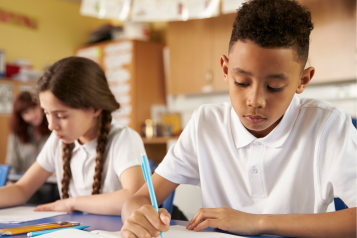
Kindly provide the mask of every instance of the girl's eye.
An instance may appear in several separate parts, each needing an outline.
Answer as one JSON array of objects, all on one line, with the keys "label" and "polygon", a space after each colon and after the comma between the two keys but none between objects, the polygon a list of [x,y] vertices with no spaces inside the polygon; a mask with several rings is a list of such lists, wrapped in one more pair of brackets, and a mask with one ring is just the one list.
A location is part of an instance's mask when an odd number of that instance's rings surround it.
[{"label": "girl's eye", "polygon": [[64,116],[60,117],[62,116],[57,116],[58,119],[66,119],[66,117]]},{"label": "girl's eye", "polygon": [[274,88],[267,86],[268,90],[272,92],[279,92],[283,90],[283,86],[282,88]]},{"label": "girl's eye", "polygon": [[238,86],[243,87],[244,88],[249,86],[249,84],[239,83],[237,81],[233,82]]}]

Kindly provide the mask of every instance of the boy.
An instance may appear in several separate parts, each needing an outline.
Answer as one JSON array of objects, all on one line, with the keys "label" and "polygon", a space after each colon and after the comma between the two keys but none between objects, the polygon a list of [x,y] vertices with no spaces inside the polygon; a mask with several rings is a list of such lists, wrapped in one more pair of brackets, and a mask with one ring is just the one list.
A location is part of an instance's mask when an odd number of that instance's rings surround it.
[{"label": "boy", "polygon": [[[305,237],[356,237],[356,132],[349,116],[345,111],[326,102],[310,99],[299,99],[294,93],[301,94],[314,75],[315,69],[311,67],[304,69],[308,55],[310,33],[313,28],[310,12],[295,1],[289,0],[253,0],[244,4],[239,10],[235,21],[229,46],[229,57],[222,56],[220,62],[225,82],[228,84],[231,103],[201,106],[195,113],[176,144],[172,147],[152,177],[156,195],[159,205],[180,184],[186,183],[201,186],[203,207],[188,224],[187,229],[198,231],[208,227],[212,227],[243,235],[273,234],[282,236]],[[168,231],[170,216],[163,208],[159,215],[151,205],[148,189],[145,184],[123,207],[122,218],[125,222],[121,231],[122,237],[157,237],[160,231]],[[332,202],[334,197],[340,197],[350,209],[325,214],[328,205]]]}]

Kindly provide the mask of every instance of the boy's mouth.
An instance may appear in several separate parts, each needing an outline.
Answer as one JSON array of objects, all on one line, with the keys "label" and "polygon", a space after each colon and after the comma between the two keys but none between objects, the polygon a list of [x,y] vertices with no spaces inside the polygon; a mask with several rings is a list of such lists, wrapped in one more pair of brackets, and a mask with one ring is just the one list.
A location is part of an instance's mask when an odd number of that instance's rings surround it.
[{"label": "boy's mouth", "polygon": [[248,116],[243,116],[247,121],[248,123],[253,124],[258,124],[264,121],[265,120],[267,119],[260,116],[246,115]]}]

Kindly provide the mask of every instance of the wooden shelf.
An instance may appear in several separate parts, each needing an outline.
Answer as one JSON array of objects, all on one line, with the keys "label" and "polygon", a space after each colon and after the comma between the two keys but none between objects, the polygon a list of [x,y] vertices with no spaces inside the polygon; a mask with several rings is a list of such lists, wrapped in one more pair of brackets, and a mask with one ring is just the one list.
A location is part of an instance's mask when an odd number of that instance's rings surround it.
[{"label": "wooden shelf", "polygon": [[168,140],[175,139],[176,139],[177,141],[178,137],[155,137],[153,138],[142,138],[143,142],[145,145],[150,144],[166,144]]},{"label": "wooden shelf", "polygon": [[24,81],[16,80],[12,78],[1,78],[0,76],[0,82],[3,83],[15,83],[23,85],[23,84],[26,85],[36,85],[37,81]]}]

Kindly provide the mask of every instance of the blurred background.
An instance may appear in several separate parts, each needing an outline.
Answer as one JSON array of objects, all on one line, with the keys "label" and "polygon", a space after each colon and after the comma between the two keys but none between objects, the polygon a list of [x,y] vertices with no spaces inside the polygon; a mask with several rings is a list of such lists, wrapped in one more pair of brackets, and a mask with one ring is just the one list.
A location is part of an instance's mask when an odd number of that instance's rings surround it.
[{"label": "blurred background", "polygon": [[[229,101],[228,88],[224,82],[219,63],[220,56],[227,53],[232,26],[236,10],[245,1],[239,0],[0,0],[0,164],[6,164],[8,141],[11,130],[10,125],[14,102],[21,92],[31,91],[45,68],[62,58],[75,55],[89,58],[100,64],[105,70],[110,87],[122,107],[112,115],[114,122],[129,126],[142,135],[146,151],[154,166],[162,160],[169,146],[173,144],[189,120],[193,111],[201,105]],[[308,66],[316,67],[316,73],[310,85],[300,97],[307,97],[326,100],[346,109],[353,119],[357,117],[356,108],[357,89],[356,84],[356,0],[298,0],[310,9],[315,29],[312,31]],[[174,201],[189,219],[193,216],[200,205],[200,194],[198,188],[179,186]],[[20,172],[13,170],[9,177],[12,182],[21,177]],[[51,194],[56,192],[55,188],[49,186],[46,191]],[[190,194],[197,199],[187,198],[186,193]],[[55,184],[55,179],[47,183]]]}]

